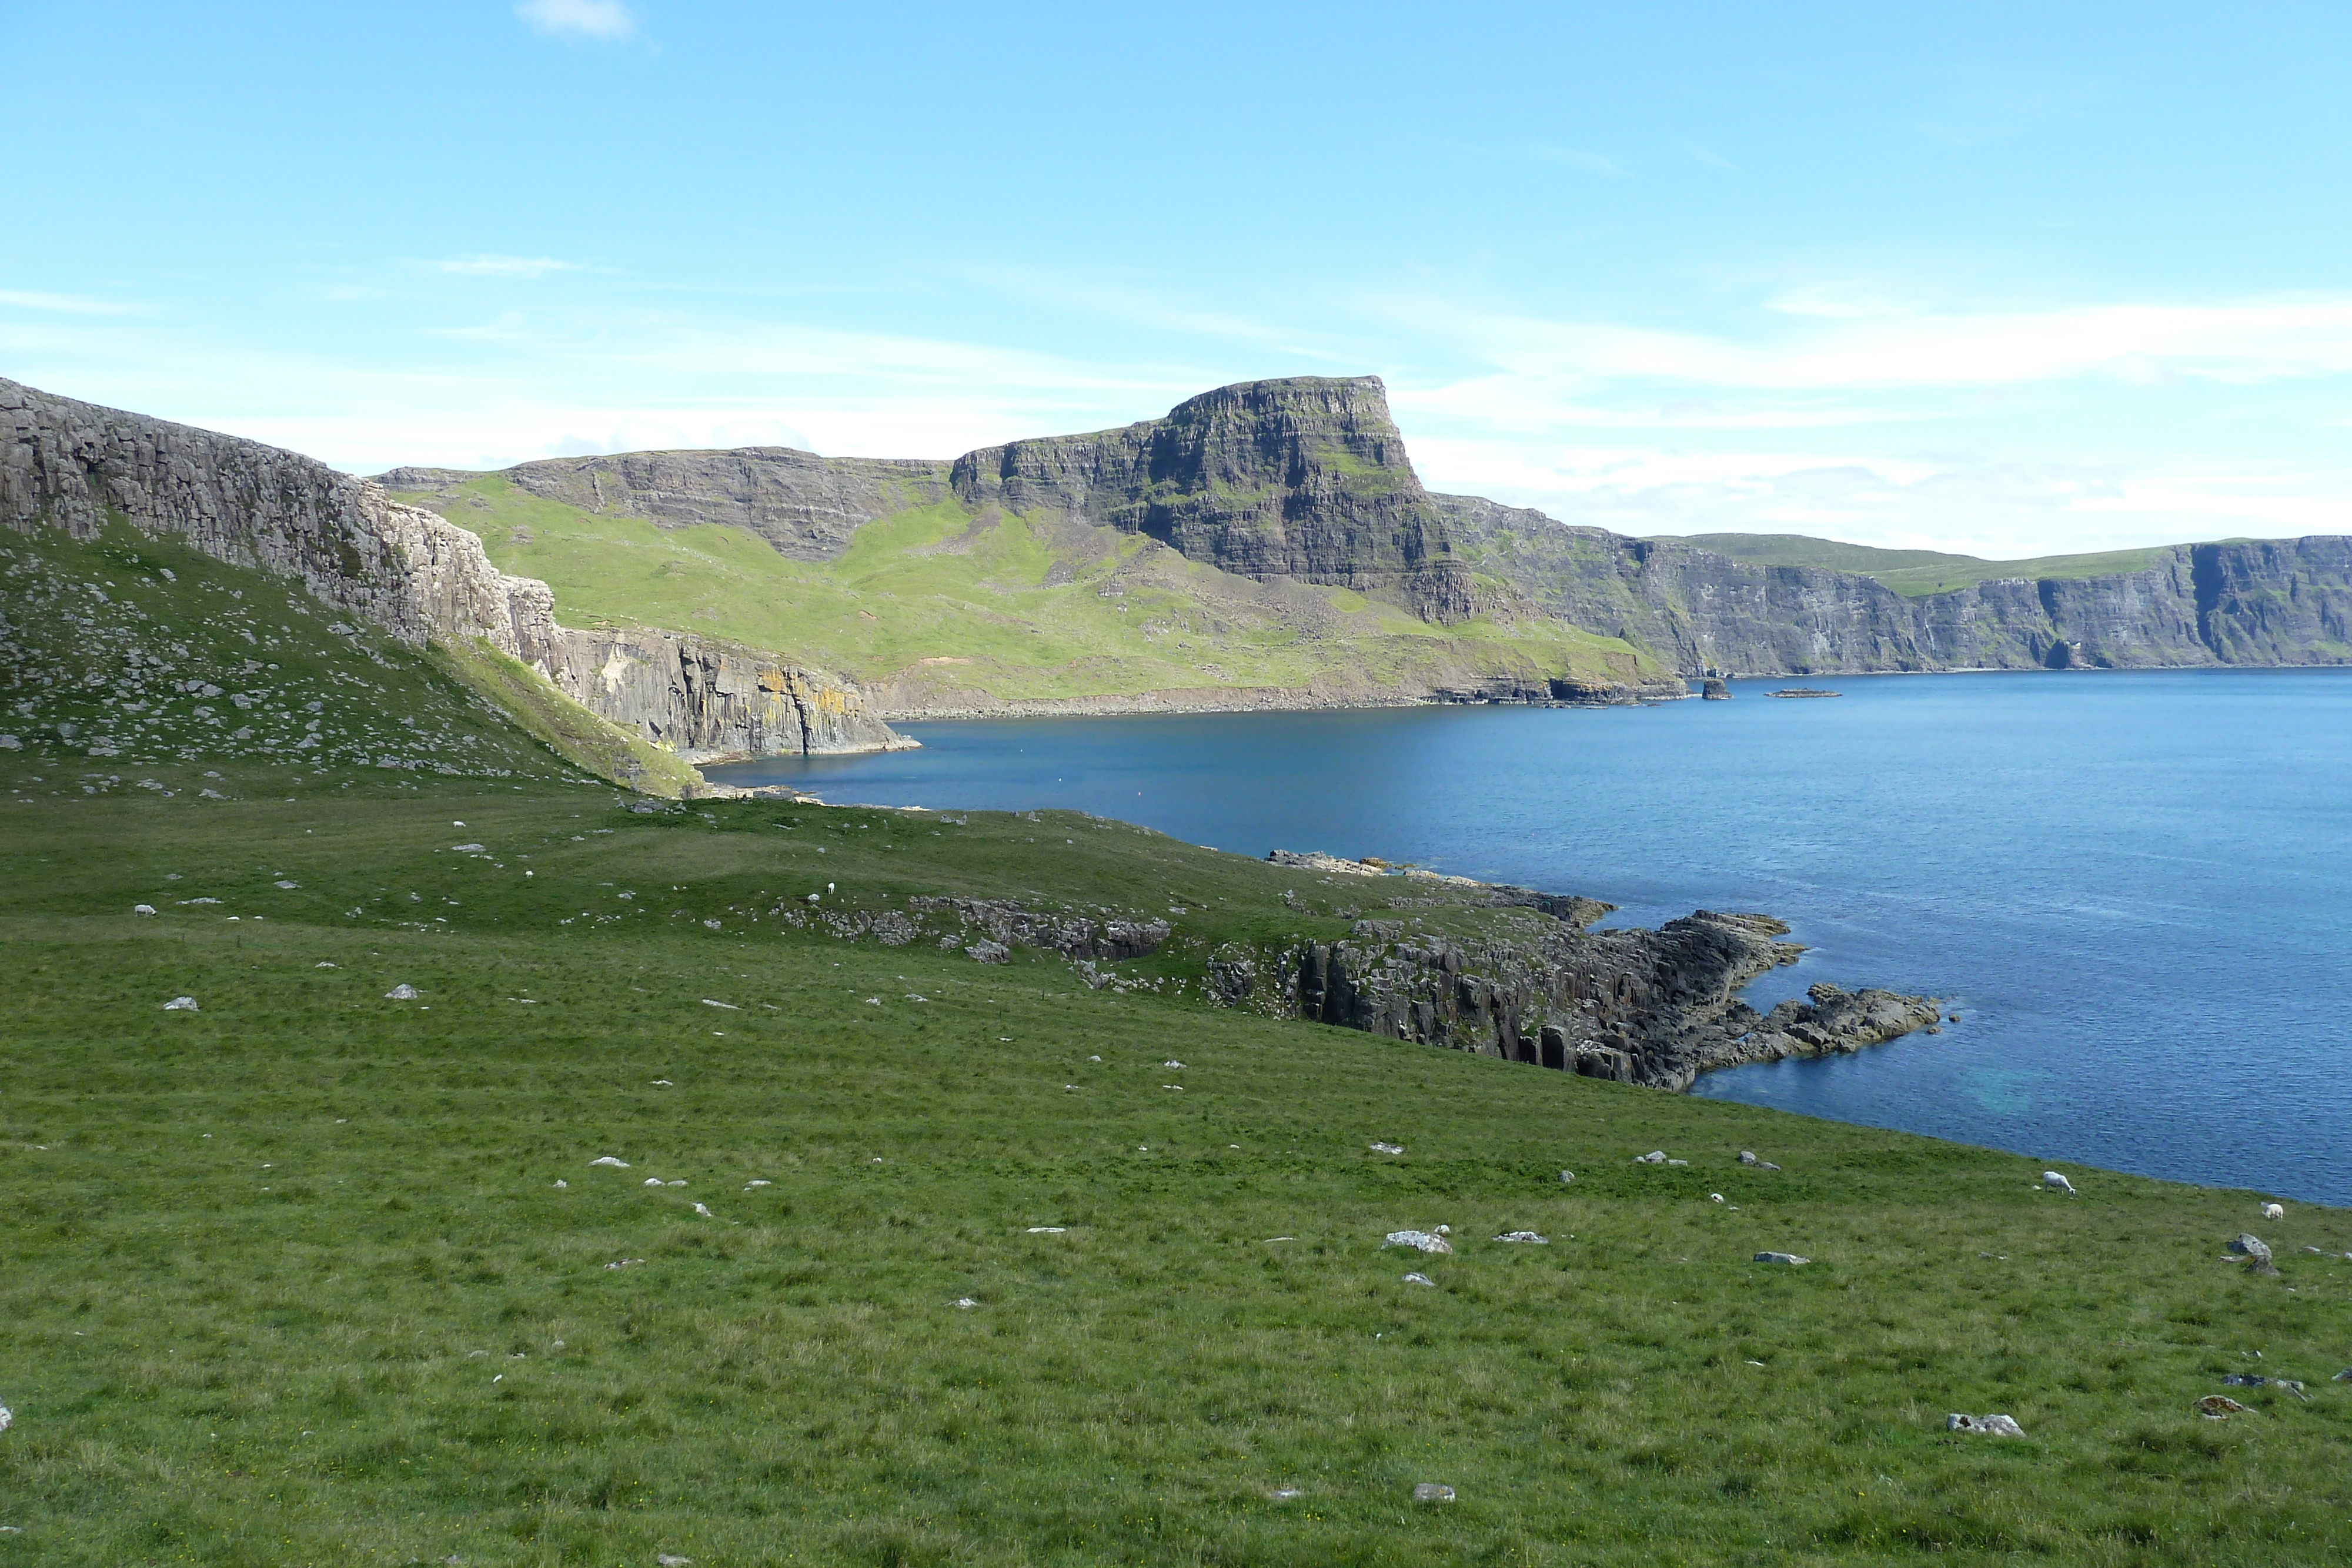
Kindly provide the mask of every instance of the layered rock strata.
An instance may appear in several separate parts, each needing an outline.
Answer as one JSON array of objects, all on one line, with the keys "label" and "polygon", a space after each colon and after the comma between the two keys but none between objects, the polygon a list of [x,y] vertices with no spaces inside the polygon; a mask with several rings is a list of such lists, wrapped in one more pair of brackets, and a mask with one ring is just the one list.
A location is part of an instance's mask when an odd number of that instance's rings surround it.
[{"label": "layered rock strata", "polygon": [[1637,540],[1475,497],[1433,496],[1464,559],[1507,580],[1536,608],[1590,630],[1623,636],[1688,674],[1785,674],[1969,669],[2178,667],[2224,664],[2334,664],[2352,663],[2352,537],[2170,546],[2139,571],[2082,579],[1990,580],[1926,598],[1907,599],[1867,577],[1817,568],[1750,564],[1675,540]]},{"label": "layered rock strata", "polygon": [[565,694],[601,716],[698,760],[745,755],[869,750],[907,743],[870,716],[854,685],[751,651],[665,632],[577,632],[558,625],[546,583],[497,571],[476,536],[433,513],[393,502],[379,486],[279,448],[53,396],[0,379],[0,522],[22,531],[52,525],[87,540],[114,517],[151,534],[174,534],[213,559],[299,580],[315,598],[419,647],[431,639],[476,639],[545,672]]},{"label": "layered rock strata", "polygon": [[1706,1071],[1738,1064],[1856,1050],[1940,1023],[1940,1009],[1930,999],[1875,989],[1850,993],[1825,984],[1761,1014],[1737,995],[1750,979],[1801,956],[1784,924],[1763,915],[1699,911],[1654,930],[1589,930],[1609,904],[1495,886],[1486,903],[1516,911],[1474,939],[1417,930],[1409,919],[1362,919],[1340,941],[1221,950],[1209,965],[1215,988],[1228,1004],[1601,1078],[1682,1091]]}]

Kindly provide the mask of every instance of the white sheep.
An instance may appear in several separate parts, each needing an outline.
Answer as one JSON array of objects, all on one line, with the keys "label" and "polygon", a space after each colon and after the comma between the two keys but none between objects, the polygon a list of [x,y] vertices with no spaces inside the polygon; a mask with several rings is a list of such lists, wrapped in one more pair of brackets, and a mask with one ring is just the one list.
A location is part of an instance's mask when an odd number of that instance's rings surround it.
[{"label": "white sheep", "polygon": [[2054,1171],[2046,1171],[2042,1174],[2042,1182],[2045,1188],[2065,1192],[2070,1196],[2075,1196],[2075,1190],[2063,1174]]},{"label": "white sheep", "polygon": [[2263,1205],[2262,1209],[2263,1218],[2269,1220],[2278,1220],[2284,1218],[2284,1208],[2281,1204],[2274,1202],[2267,1202]]}]

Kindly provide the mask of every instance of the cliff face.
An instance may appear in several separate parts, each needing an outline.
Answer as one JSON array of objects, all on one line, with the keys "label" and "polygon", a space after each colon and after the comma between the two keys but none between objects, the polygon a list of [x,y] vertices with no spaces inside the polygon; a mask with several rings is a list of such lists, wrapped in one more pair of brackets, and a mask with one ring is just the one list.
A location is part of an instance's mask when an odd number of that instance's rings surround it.
[{"label": "cliff face", "polygon": [[589,709],[697,758],[781,751],[872,750],[901,742],[866,711],[859,693],[824,675],[671,633],[577,632],[557,625],[546,584],[498,572],[474,535],[429,512],[393,503],[379,486],[279,448],[56,397],[0,379],[0,522],[25,532],[46,523],[89,539],[110,511],[149,534],[175,534],[212,559],[298,579],[318,599],[419,646],[430,639],[475,638],[544,671]]},{"label": "cliff face", "polygon": [[950,478],[956,495],[975,508],[993,504],[1018,510],[1045,507],[1160,540],[1187,557],[1259,580],[1290,578],[1392,597],[1440,623],[1464,620],[1473,612],[1468,575],[1454,559],[1444,522],[1410,465],[1378,378],[1295,378],[1226,386],[1181,403],[1163,418],[1092,434],[1021,441],[972,452],[955,461]]},{"label": "cliff face", "polygon": [[[518,486],[536,497],[561,501],[586,511],[642,517],[670,526],[719,523],[756,532],[788,559],[828,560],[845,550],[857,527],[893,512],[949,498],[947,465],[938,462],[828,458],[790,448],[761,447],[720,451],[656,452],[535,461],[506,471]],[[388,489],[427,490],[469,476],[428,468],[401,468],[380,476]]]},{"label": "cliff face", "polygon": [[1541,513],[1476,497],[1433,496],[1465,559],[1505,580],[1540,609],[1593,631],[1617,633],[1647,646],[1683,672],[1770,674],[1946,670],[2352,663],[2352,539],[2337,537],[2173,547],[2141,571],[2078,580],[1991,580],[1923,599],[1906,599],[1867,577],[1809,567],[1753,565],[1672,540],[1646,541],[1559,523]]}]

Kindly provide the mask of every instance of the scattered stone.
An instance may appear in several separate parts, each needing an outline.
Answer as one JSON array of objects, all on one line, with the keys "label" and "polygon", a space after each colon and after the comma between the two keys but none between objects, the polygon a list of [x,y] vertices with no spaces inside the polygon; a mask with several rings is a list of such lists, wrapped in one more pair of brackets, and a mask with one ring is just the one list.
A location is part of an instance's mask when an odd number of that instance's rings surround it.
[{"label": "scattered stone", "polygon": [[157,915],[157,911],[154,906],[142,903],[134,905],[133,911],[134,916],[153,916]]},{"label": "scattered stone", "polygon": [[675,1086],[672,1081],[665,1080],[650,1081],[650,1086],[669,1087]]},{"label": "scattered stone", "polygon": [[715,1218],[704,1204],[698,1202],[693,1207],[695,1214],[703,1218]]},{"label": "scattered stone", "polygon": [[1651,1153],[1637,1157],[1635,1162],[1654,1165],[1663,1165],[1667,1163],[1668,1157],[1663,1151],[1652,1151]]},{"label": "scattered stone", "polygon": [[1724,1195],[1717,1193],[1712,1193],[1708,1195],[1710,1201],[1720,1204],[1727,1202]]},{"label": "scattered stone", "polygon": [[744,1190],[768,1186],[773,1184],[770,1180],[762,1178],[755,1178],[747,1182]]},{"label": "scattered stone", "polygon": [[1759,1251],[1754,1255],[1753,1261],[1779,1265],[1801,1266],[1809,1263],[1811,1260],[1805,1257],[1780,1251]]},{"label": "scattered stone", "polygon": [[1407,1229],[1387,1234],[1383,1246],[1393,1247],[1411,1247],[1429,1254],[1444,1254],[1452,1252],[1452,1247],[1443,1236],[1416,1229]]},{"label": "scattered stone", "polygon": [[1743,1166],[1752,1166],[1759,1164],[1759,1157],[1752,1150],[1743,1150],[1738,1153],[1738,1163]]},{"label": "scattered stone", "polygon": [[1531,1230],[1514,1230],[1497,1236],[1494,1239],[1496,1242],[1535,1244],[1549,1244],[1549,1239]]},{"label": "scattered stone", "polygon": [[2301,1381],[2256,1374],[2225,1374],[2221,1380],[2226,1385],[2243,1386],[2252,1388],[2271,1387],[2283,1389],[2301,1399],[2308,1399],[2305,1385]]},{"label": "scattered stone", "polygon": [[1435,1281],[1418,1272],[1409,1272],[1401,1277],[1403,1282],[1433,1287]]},{"label": "scattered stone", "polygon": [[648,1186],[660,1186],[664,1185],[663,1179],[656,1176],[650,1176],[644,1181],[643,1185]]},{"label": "scattered stone", "polygon": [[416,999],[419,994],[414,987],[404,982],[384,994],[386,999],[404,1000]]},{"label": "scattered stone", "polygon": [[603,1266],[605,1270],[619,1270],[633,1266],[642,1265],[646,1260],[643,1259],[624,1259],[610,1262]]},{"label": "scattered stone", "polygon": [[553,1187],[557,1189],[564,1189],[568,1188],[568,1182],[560,1178],[553,1182]]},{"label": "scattered stone", "polygon": [[968,944],[965,950],[974,961],[984,964],[1002,965],[1009,960],[1009,948],[1001,944],[982,939]]},{"label": "scattered stone", "polygon": [[162,1010],[182,1010],[194,1012],[201,1010],[195,998],[190,996],[180,996],[164,1003]]},{"label": "scattered stone", "polygon": [[1455,1500],[1455,1490],[1450,1485],[1425,1482],[1415,1485],[1412,1493],[1412,1500],[1421,1503],[1450,1503]]},{"label": "scattered stone", "polygon": [[1564,1169],[1559,1174],[1559,1180],[1562,1185],[1571,1185],[1575,1179],[1574,1172]]},{"label": "scattered stone", "polygon": [[1947,1430],[1969,1434],[2007,1437],[2025,1437],[2024,1432],[2012,1417],[2004,1414],[1989,1414],[1979,1417],[1956,1412],[1948,1416]]},{"label": "scattered stone", "polygon": [[2279,1220],[2284,1218],[2284,1207],[2276,1202],[2268,1202],[2262,1206],[2262,1217],[2270,1220]]},{"label": "scattered stone", "polygon": [[701,998],[702,1005],[728,1010],[741,1010],[739,1006],[710,998]]},{"label": "scattered stone", "polygon": [[1368,1145],[1370,1151],[1393,1155],[1402,1155],[1405,1151],[1402,1146],[1383,1142],[1374,1141]]},{"label": "scattered stone", "polygon": [[952,1303],[956,1308],[968,1310],[978,1307],[981,1303],[974,1299],[967,1297],[959,1299]]},{"label": "scattered stone", "polygon": [[2216,1420],[2227,1420],[2231,1415],[2247,1412],[2248,1407],[2224,1396],[2210,1395],[2198,1400],[2194,1407],[2206,1418]]},{"label": "scattered stone", "polygon": [[340,967],[336,964],[327,961],[320,961],[313,967],[319,968],[335,968]]},{"label": "scattered stone", "polygon": [[2054,1171],[2045,1171],[2042,1177],[2042,1185],[2048,1189],[2065,1192],[2070,1196],[2075,1196],[2075,1190],[2064,1175]]},{"label": "scattered stone", "polygon": [[591,1166],[622,1169],[630,1168],[627,1163],[614,1156],[607,1155],[595,1158],[590,1162]]},{"label": "scattered stone", "polygon": [[657,1553],[656,1560],[658,1568],[692,1568],[693,1560],[683,1556],[667,1553]]},{"label": "scattered stone", "polygon": [[2333,1381],[2347,1382],[2352,1382],[2352,1368],[2348,1368],[2334,1375]]},{"label": "scattered stone", "polygon": [[2249,1259],[2248,1268],[2251,1272],[2273,1274],[2277,1272],[2271,1248],[2251,1233],[2242,1233],[2227,1243],[2227,1252]]},{"label": "scattered stone", "polygon": [[1303,1489],[1293,1487],[1275,1489],[1267,1494],[1271,1500],[1284,1501],[1295,1500],[1304,1495]]},{"label": "scattered stone", "polygon": [[1173,1070],[1184,1070],[1185,1064],[1180,1061],[1169,1060],[1162,1062],[1163,1068]]},{"label": "scattered stone", "polygon": [[278,880],[274,883],[275,886],[281,890],[299,890],[299,883],[288,880]]}]

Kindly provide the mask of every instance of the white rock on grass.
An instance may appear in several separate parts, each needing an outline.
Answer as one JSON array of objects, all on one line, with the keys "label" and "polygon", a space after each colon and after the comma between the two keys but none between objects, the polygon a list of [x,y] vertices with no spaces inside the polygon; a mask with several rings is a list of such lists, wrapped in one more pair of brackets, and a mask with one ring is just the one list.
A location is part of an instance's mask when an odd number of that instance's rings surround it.
[{"label": "white rock on grass", "polygon": [[693,1205],[694,1211],[698,1217],[707,1218],[715,1218],[704,1204],[698,1202]]},{"label": "white rock on grass", "polygon": [[417,999],[419,994],[414,987],[403,982],[383,995],[386,999],[405,1000]]},{"label": "white rock on grass", "polygon": [[1415,1229],[1406,1229],[1388,1234],[1383,1241],[1385,1247],[1409,1247],[1429,1254],[1450,1254],[1453,1249],[1444,1236]]},{"label": "white rock on grass", "polygon": [[163,1005],[162,1010],[181,1010],[193,1012],[201,1010],[195,998],[190,996],[182,996],[173,998]]},{"label": "white rock on grass", "polygon": [[598,1157],[589,1162],[591,1166],[621,1169],[630,1168],[627,1163],[614,1156],[607,1155]]},{"label": "white rock on grass", "polygon": [[1455,1490],[1450,1485],[1426,1482],[1416,1484],[1412,1491],[1412,1500],[1418,1503],[1450,1503],[1455,1500]]},{"label": "white rock on grass", "polygon": [[643,1186],[657,1187],[664,1185],[663,1179],[656,1176],[652,1176],[645,1179]]},{"label": "white rock on grass", "polygon": [[1498,1235],[1493,1239],[1498,1242],[1533,1244],[1549,1244],[1549,1239],[1532,1230],[1514,1230]]},{"label": "white rock on grass", "polygon": [[744,1191],[773,1185],[770,1180],[763,1178],[754,1178],[747,1182]]},{"label": "white rock on grass", "polygon": [[1063,1226],[1037,1226],[1027,1228],[1026,1234],[1059,1234],[1066,1233],[1067,1228]]},{"label": "white rock on grass", "polygon": [[2025,1434],[2018,1423],[2010,1416],[2003,1414],[1990,1414],[1979,1416],[1955,1413],[1948,1416],[1947,1427],[1948,1431],[2003,1437],[2024,1437]]},{"label": "white rock on grass", "polygon": [[1408,1272],[1401,1278],[1402,1282],[1433,1287],[1434,1281],[1420,1272]]},{"label": "white rock on grass", "polygon": [[1661,1165],[1666,1163],[1668,1156],[1661,1150],[1654,1150],[1645,1155],[1636,1157],[1636,1163]]},{"label": "white rock on grass", "polygon": [[1401,1155],[1406,1152],[1402,1146],[1388,1143],[1376,1141],[1367,1145],[1370,1151],[1393,1155]]},{"label": "white rock on grass", "polygon": [[668,1553],[657,1553],[655,1561],[659,1568],[692,1568],[693,1559]]},{"label": "white rock on grass", "polygon": [[1754,1255],[1753,1260],[1759,1263],[1791,1266],[1801,1266],[1809,1263],[1811,1260],[1802,1256],[1779,1251],[1759,1251]]},{"label": "white rock on grass", "polygon": [[1709,1193],[1709,1201],[1720,1204],[1727,1202],[1721,1193]]},{"label": "white rock on grass", "polygon": [[981,1303],[973,1298],[960,1298],[951,1304],[959,1309],[968,1310],[978,1307]]}]

